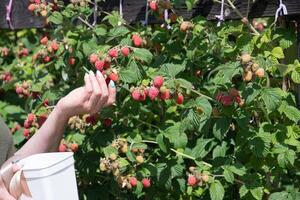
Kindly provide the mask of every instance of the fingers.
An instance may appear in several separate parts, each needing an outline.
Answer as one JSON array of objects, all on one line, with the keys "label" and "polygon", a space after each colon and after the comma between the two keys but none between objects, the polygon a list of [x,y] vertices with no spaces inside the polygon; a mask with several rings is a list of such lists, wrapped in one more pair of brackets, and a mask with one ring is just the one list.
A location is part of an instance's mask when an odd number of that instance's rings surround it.
[{"label": "fingers", "polygon": [[92,93],[93,89],[91,81],[88,74],[86,73],[84,77],[85,87],[86,91],[90,94]]},{"label": "fingers", "polygon": [[108,92],[109,94],[108,99],[105,106],[109,106],[114,104],[116,100],[116,88],[115,83],[111,80],[109,83],[108,88]]},{"label": "fingers", "polygon": [[105,80],[103,74],[99,71],[97,71],[97,80],[101,89],[102,93],[102,95],[100,101],[98,103],[97,107],[99,110],[104,107],[104,106],[106,103],[108,99],[108,88]]},{"label": "fingers", "polygon": [[90,71],[89,76],[90,81],[93,89],[93,91],[89,100],[88,105],[88,111],[92,114],[98,112],[97,106],[100,99],[102,95],[102,91],[94,73],[95,72]]}]

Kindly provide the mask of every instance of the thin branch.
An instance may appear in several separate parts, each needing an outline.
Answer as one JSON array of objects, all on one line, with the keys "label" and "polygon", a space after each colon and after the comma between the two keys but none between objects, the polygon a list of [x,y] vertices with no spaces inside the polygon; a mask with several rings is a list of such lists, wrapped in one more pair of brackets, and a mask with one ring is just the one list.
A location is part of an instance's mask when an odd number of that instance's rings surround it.
[{"label": "thin branch", "polygon": [[94,27],[89,23],[85,20],[83,19],[79,16],[78,19],[85,24],[90,28],[93,29]]},{"label": "thin branch", "polygon": [[[227,0],[227,1],[232,9],[233,9],[240,18],[243,19],[245,18],[243,15],[236,7],[232,2],[231,0]],[[246,21],[245,22],[249,28],[253,31],[254,34],[259,36],[260,34],[252,25],[248,20]]]},{"label": "thin branch", "polygon": [[94,0],[94,13],[93,14],[94,20],[92,25],[95,26],[97,22],[98,12],[98,7],[97,0]]},{"label": "thin branch", "polygon": [[[181,156],[186,158],[189,159],[194,160],[195,162],[196,158],[193,157],[178,151],[172,148],[170,148],[170,150],[178,155],[182,155]],[[142,140],[142,142],[146,143],[159,144],[155,141],[147,140]],[[212,165],[204,161],[200,161],[204,163],[203,164],[211,168],[212,166]]]}]

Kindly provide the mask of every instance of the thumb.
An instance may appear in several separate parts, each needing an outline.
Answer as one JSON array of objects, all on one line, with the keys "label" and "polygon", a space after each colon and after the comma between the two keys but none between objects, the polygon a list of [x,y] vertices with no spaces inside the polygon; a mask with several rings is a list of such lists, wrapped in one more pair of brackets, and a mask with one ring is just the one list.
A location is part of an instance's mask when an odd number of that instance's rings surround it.
[{"label": "thumb", "polygon": [[109,92],[108,96],[109,94],[108,99],[106,105],[107,106],[113,105],[115,103],[116,99],[116,87],[114,81],[111,80],[109,83],[108,88],[108,94]]}]

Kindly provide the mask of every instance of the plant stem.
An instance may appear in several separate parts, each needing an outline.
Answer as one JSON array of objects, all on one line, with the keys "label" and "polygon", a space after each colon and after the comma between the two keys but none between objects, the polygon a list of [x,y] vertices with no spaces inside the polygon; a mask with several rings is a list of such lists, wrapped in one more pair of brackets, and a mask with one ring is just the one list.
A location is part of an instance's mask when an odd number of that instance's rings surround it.
[{"label": "plant stem", "polygon": [[78,19],[85,24],[90,28],[93,29],[94,27],[89,23],[85,20],[83,19],[79,16]]},{"label": "plant stem", "polygon": [[184,86],[180,85],[180,87],[191,91],[192,92],[198,95],[206,98],[211,101],[215,102],[216,101],[212,98],[206,95],[202,94],[202,93],[197,91],[193,89],[188,88]]},{"label": "plant stem", "polygon": [[[196,160],[197,159],[193,157],[178,151],[172,148],[170,148],[170,150],[178,155],[180,155],[184,157],[192,160]],[[142,140],[142,142],[146,143],[159,144],[155,141],[147,140]],[[204,163],[203,164],[209,167],[212,167],[212,165],[204,161],[200,161]]]},{"label": "plant stem", "polygon": [[[227,1],[232,9],[234,10],[239,17],[243,19],[244,18],[245,18],[242,14],[236,7],[232,2],[231,0],[227,0]],[[246,25],[247,24],[249,28],[253,31],[254,34],[259,36],[260,34],[252,25],[247,19]]]}]

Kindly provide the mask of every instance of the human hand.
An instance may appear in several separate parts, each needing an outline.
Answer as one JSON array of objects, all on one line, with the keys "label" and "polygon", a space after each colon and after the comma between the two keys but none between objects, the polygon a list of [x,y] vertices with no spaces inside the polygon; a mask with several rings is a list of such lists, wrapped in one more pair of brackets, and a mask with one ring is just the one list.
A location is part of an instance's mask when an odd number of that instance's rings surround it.
[{"label": "human hand", "polygon": [[97,71],[96,76],[91,70],[88,74],[86,73],[84,78],[85,86],[76,89],[72,91],[66,96],[61,99],[57,104],[56,109],[59,110],[61,117],[65,117],[67,119],[73,116],[83,114],[94,114],[99,112],[103,108],[107,106],[111,105],[115,102],[116,94],[116,90],[115,85],[113,81],[110,82],[108,87],[105,80],[101,72]]}]

